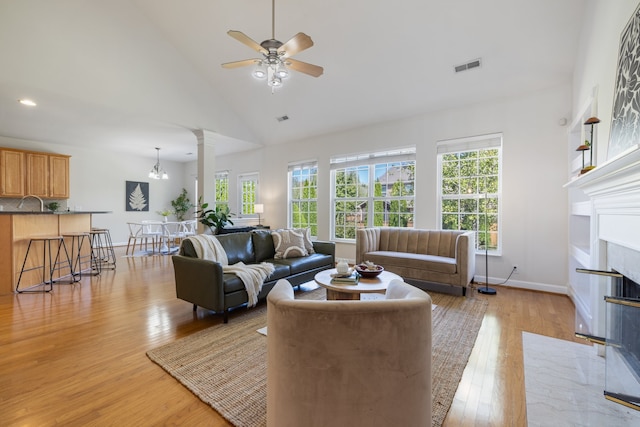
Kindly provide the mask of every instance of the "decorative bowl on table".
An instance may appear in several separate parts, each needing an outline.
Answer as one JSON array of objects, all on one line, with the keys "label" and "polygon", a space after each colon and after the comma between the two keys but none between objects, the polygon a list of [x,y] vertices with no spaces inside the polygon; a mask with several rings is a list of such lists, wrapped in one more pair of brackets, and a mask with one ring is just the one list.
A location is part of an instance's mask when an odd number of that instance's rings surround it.
[{"label": "decorative bowl on table", "polygon": [[384,271],[384,269],[382,266],[378,265],[369,266],[365,264],[360,264],[355,266],[355,270],[364,278],[373,278],[377,277],[380,273]]}]

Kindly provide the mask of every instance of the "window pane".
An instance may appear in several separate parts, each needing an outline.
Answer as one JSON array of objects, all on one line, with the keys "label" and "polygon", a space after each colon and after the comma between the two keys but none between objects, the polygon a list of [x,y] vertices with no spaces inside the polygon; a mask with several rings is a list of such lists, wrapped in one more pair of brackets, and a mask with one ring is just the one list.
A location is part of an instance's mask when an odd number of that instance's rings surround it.
[{"label": "window pane", "polygon": [[415,161],[401,161],[385,162],[382,156],[379,163],[360,165],[333,170],[333,182],[335,198],[333,206],[334,212],[334,238],[355,239],[355,229],[374,226],[390,226],[413,227],[414,196],[415,192]]},{"label": "window pane", "polygon": [[475,149],[461,152],[440,154],[439,162],[440,168],[440,222],[443,229],[462,230],[473,230],[477,231],[476,247],[483,250],[486,243],[488,250],[499,251],[499,205],[501,148],[490,149]]},{"label": "window pane", "polygon": [[254,205],[257,201],[258,181],[258,175],[256,174],[240,177],[240,215],[254,215]]},{"label": "window pane", "polygon": [[289,226],[297,228],[310,228],[312,236],[317,236],[317,167],[312,167],[296,168],[290,172],[290,192],[289,196],[290,202],[290,211]]}]

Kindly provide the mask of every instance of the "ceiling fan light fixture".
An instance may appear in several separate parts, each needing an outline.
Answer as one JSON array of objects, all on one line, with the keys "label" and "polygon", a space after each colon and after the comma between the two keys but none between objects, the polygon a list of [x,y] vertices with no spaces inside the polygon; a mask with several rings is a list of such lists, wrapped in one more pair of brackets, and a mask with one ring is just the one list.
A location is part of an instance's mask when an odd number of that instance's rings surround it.
[{"label": "ceiling fan light fixture", "polygon": [[280,64],[276,67],[276,71],[275,73],[276,77],[281,78],[287,78],[289,75],[289,73],[287,69],[284,65],[285,64]]},{"label": "ceiling fan light fixture", "polygon": [[292,56],[313,46],[313,40],[307,35],[300,32],[284,43],[275,38],[275,0],[272,0],[272,34],[270,39],[258,43],[240,31],[234,30],[227,31],[228,35],[262,55],[262,58],[250,59],[225,63],[221,64],[223,68],[233,69],[239,67],[257,65],[252,72],[253,78],[266,79],[274,94],[274,89],[283,85],[282,79],[287,78],[291,70],[309,75],[313,77],[318,77],[323,74],[323,67],[291,59]]},{"label": "ceiling fan light fixture", "polygon": [[268,82],[269,86],[276,88],[282,86],[282,79],[274,75]]},{"label": "ceiling fan light fixture", "polygon": [[262,62],[259,62],[258,64],[253,71],[252,75],[256,78],[258,79],[262,79],[266,77],[267,73]]}]

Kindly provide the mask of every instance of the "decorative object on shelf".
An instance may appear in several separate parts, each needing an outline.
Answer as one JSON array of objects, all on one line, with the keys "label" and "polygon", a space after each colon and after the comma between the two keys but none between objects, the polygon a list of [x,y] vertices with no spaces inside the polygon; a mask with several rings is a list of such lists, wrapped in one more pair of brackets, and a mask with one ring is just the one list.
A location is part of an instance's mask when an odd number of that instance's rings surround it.
[{"label": "decorative object on shelf", "polygon": [[149,183],[145,182],[126,181],[125,190],[125,199],[126,211],[142,211],[149,212]]},{"label": "decorative object on shelf", "polygon": [[161,168],[159,158],[159,154],[160,148],[158,147],[154,147],[157,151],[157,161],[155,165],[154,165],[149,173],[148,177],[154,179],[161,179],[165,180],[169,179],[167,172],[163,169]]},{"label": "decorative object on shelf", "polygon": [[264,205],[262,204],[254,204],[254,213],[258,214],[258,226],[262,225],[261,224],[261,214],[264,213]]},{"label": "decorative object on shelf", "polygon": [[608,152],[608,159],[611,159],[638,145],[638,130],[640,126],[640,106],[637,99],[640,95],[637,83],[640,79],[640,3],[622,32],[620,39],[618,59],[615,82],[613,107]]},{"label": "decorative object on shelf", "polygon": [[[584,126],[590,126],[590,139],[584,142],[590,152],[590,162],[588,166],[584,166],[584,150],[583,153],[583,167],[581,171],[581,175],[595,168],[596,166],[594,163],[593,157],[595,149],[593,133],[594,129],[594,125],[600,123],[600,119],[596,117],[591,117],[584,122]],[[582,145],[577,149],[579,150]]]},{"label": "decorative object on shelf", "polygon": [[290,75],[288,68],[314,77],[318,77],[323,74],[323,67],[291,59],[292,56],[313,46],[313,41],[309,36],[301,32],[297,34],[284,44],[275,39],[275,0],[272,0],[272,38],[264,41],[259,44],[241,32],[232,30],[228,31],[228,35],[261,54],[264,58],[256,59],[250,59],[221,64],[223,68],[233,68],[256,65],[251,74],[256,78],[261,79],[265,78],[273,93],[275,89],[282,86],[282,80]]},{"label": "decorative object on shelf", "polygon": [[177,198],[171,201],[171,204],[173,208],[173,213],[175,214],[178,221],[184,221],[186,220],[185,216],[191,208],[196,206],[192,203],[191,203],[186,189],[184,187],[181,192]]},{"label": "decorative object on shelf", "polygon": [[581,151],[582,153],[582,166],[580,174],[583,174],[585,170],[585,151],[587,151],[590,149],[589,145],[585,144],[581,144],[576,150],[577,151]]},{"label": "decorative object on shelf", "polygon": [[228,223],[232,225],[235,224],[229,218],[234,215],[227,205],[219,205],[214,208],[216,209],[207,209],[210,204],[201,202],[203,201],[201,196],[198,201],[198,208],[196,212],[199,218],[199,222],[209,227],[212,234],[218,234]]}]

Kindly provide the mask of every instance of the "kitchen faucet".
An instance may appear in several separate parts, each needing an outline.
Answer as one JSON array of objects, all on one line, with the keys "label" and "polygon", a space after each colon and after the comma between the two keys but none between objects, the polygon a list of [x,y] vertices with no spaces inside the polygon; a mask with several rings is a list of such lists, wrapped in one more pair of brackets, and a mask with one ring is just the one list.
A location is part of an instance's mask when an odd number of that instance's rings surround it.
[{"label": "kitchen faucet", "polygon": [[21,209],[23,207],[25,199],[30,197],[39,200],[40,204],[40,212],[44,212],[44,205],[43,201],[40,197],[33,195],[27,195],[23,197],[22,198],[20,202],[17,207],[19,209]]}]

